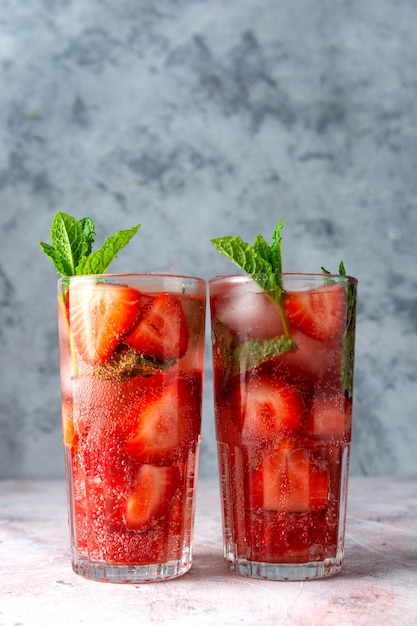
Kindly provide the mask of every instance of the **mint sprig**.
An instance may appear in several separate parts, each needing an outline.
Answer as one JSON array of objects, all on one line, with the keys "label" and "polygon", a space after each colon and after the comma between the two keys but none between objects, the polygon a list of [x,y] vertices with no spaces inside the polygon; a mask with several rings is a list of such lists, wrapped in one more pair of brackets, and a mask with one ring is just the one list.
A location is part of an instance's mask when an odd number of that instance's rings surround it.
[{"label": "mint sprig", "polygon": [[[224,377],[225,380],[234,375],[253,368],[268,360],[277,356],[297,349],[297,345],[290,336],[284,306],[285,292],[282,281],[282,236],[283,220],[282,218],[273,231],[270,244],[266,241],[262,235],[258,234],[252,246],[237,236],[228,236],[210,239],[216,250],[230,260],[247,274],[251,275],[252,279],[264,289],[269,297],[279,309],[284,335],[272,339],[250,340],[244,342],[236,348],[232,349],[228,346],[221,345],[222,359],[226,366]],[[218,332],[220,338],[223,332]]]},{"label": "mint sprig", "polygon": [[92,219],[87,217],[79,220],[65,213],[57,212],[53,219],[50,230],[51,236],[51,244],[40,242],[40,247],[54,265],[58,273],[64,276],[72,276],[88,274],[103,274],[110,264],[114,260],[121,249],[126,246],[142,225],[137,225],[128,230],[121,230],[113,236],[106,239],[102,247],[92,253],[92,247],[95,235],[95,225]]},{"label": "mint sprig", "polygon": [[269,245],[261,234],[257,235],[252,246],[237,236],[228,236],[211,239],[212,244],[216,250],[225,256],[246,273],[252,276],[253,280],[259,284],[267,293],[277,306],[279,310],[283,327],[285,338],[290,339],[287,322],[283,306],[285,292],[282,282],[282,238],[283,218],[274,229]]},{"label": "mint sprig", "polygon": [[[270,245],[266,242],[262,235],[257,235],[252,246],[248,243],[244,241],[238,236],[228,236],[211,239],[212,244],[216,250],[225,256],[243,270],[247,274],[254,275],[254,279],[262,283],[262,287],[266,289],[279,287],[282,289],[281,281],[282,265],[282,255],[281,248],[283,221],[281,218],[273,233]],[[265,278],[256,277],[257,274],[264,274],[269,275],[268,284],[265,284]]]}]

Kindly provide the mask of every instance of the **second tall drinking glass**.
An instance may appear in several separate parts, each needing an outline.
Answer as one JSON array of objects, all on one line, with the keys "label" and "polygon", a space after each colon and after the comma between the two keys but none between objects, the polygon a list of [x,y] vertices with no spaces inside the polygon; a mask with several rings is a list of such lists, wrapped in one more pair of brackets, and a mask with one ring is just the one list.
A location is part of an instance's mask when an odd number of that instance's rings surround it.
[{"label": "second tall drinking glass", "polygon": [[284,274],[282,280],[284,296],[261,288],[271,282],[268,275],[218,277],[209,281],[211,310],[216,426],[223,512],[225,558],[232,570],[243,575],[274,580],[302,580],[328,576],[340,570],[343,562],[346,503],[351,431],[356,297],[356,279],[344,276]]}]

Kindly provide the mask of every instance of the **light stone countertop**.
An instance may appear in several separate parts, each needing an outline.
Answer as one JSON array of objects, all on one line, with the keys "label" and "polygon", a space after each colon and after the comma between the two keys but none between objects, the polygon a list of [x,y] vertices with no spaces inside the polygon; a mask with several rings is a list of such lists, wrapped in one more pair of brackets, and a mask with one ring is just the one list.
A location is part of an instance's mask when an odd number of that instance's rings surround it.
[{"label": "light stone countertop", "polygon": [[151,584],[117,585],[88,581],[73,573],[70,565],[65,486],[63,480],[0,480],[0,626],[30,626],[92,624],[142,625],[147,624],[192,626],[229,625],[353,626],[415,626],[417,622],[417,481],[409,479],[351,477],[350,482],[345,565],[341,573],[327,580],[304,582],[277,582],[249,579],[230,572],[222,560],[221,521],[217,480],[204,478],[199,481],[195,530],[194,563],[190,573],[171,581]]}]

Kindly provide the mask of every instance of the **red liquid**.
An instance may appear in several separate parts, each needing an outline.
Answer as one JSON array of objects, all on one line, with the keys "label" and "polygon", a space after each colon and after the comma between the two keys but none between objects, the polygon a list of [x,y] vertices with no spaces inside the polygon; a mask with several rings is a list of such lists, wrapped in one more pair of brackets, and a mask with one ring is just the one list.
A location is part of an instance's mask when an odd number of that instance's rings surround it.
[{"label": "red liquid", "polygon": [[[133,350],[130,338],[143,317],[143,309],[149,311],[149,301],[160,294],[138,292],[137,321],[130,322],[131,328],[119,333],[120,339],[107,357],[98,364],[90,362],[96,358],[90,349],[87,361],[81,342],[74,335],[76,311],[71,309],[71,290],[75,287],[69,286],[69,305],[59,307],[63,422],[74,570],[88,577],[123,582],[130,577],[128,566],[144,566],[143,573],[133,580],[166,578],[183,573],[190,567],[195,486],[201,423],[202,377],[204,342],[205,296],[165,294],[161,312],[161,327],[156,328],[156,318],[152,320],[152,332],[156,332],[161,349],[149,335],[149,328],[139,327],[147,343],[137,338]],[[163,320],[169,319],[174,306],[180,325],[172,333],[163,327]],[[135,348],[140,345],[157,353],[157,357],[142,354]],[[114,574],[109,566],[124,567],[119,574]],[[150,564],[163,569],[159,571],[148,569]],[[125,357],[129,365],[119,365]],[[108,289],[118,289],[112,284]]]},{"label": "red liquid", "polygon": [[[328,325],[323,318],[318,326],[306,325],[308,334],[286,314],[285,319],[290,336],[297,344],[296,350],[276,355],[265,352],[265,358],[254,358],[250,353],[259,353],[261,344],[284,334],[283,321],[276,306],[259,287],[242,279],[231,284],[210,283],[217,437],[223,506],[225,556],[232,568],[240,573],[265,578],[306,578],[335,572],[342,564],[349,451],[351,436],[352,389],[347,387],[343,372],[347,365],[346,319],[347,299],[344,286],[332,293],[320,287],[318,297],[330,314]],[[324,563],[319,575],[314,567],[311,563]],[[285,567],[280,571],[267,564],[281,564]],[[339,308],[331,307],[336,295]],[[310,296],[303,291],[302,300]],[[286,566],[295,566],[291,572]]]}]

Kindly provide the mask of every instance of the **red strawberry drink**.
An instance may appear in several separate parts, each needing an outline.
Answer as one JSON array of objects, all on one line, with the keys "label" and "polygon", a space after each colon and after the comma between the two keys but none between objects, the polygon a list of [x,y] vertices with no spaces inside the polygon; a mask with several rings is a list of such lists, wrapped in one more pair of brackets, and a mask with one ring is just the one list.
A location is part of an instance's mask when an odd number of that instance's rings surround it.
[{"label": "red strawberry drink", "polygon": [[231,569],[243,575],[276,580],[300,580],[327,576],[338,572],[343,562],[344,534],[351,428],[356,280],[345,276],[283,274],[281,280],[280,298],[276,298],[273,290],[265,290],[261,285],[270,278],[242,276],[216,277],[209,282],[211,308],[216,425],[223,506],[225,557]]},{"label": "red strawberry drink", "polygon": [[206,283],[200,279],[167,275],[103,275],[62,278],[59,282],[58,298],[63,427],[69,500],[73,569],[86,578],[115,582],[138,582],[168,579],[183,574],[191,567],[195,489],[201,418]]}]

